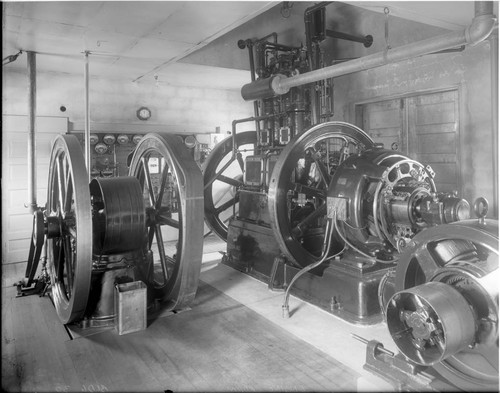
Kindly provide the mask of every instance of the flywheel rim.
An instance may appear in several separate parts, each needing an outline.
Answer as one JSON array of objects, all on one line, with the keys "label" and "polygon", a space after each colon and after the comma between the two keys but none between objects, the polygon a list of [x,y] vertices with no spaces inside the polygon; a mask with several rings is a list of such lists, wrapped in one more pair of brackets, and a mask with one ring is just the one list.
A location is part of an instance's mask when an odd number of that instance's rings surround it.
[{"label": "flywheel rim", "polygon": [[[243,184],[243,168],[241,168],[241,174],[230,179],[222,178],[223,172],[219,174],[217,171],[219,164],[233,152],[233,141],[232,136],[229,136],[214,147],[203,165],[204,195],[204,212],[205,222],[212,231],[223,240],[227,242],[228,226],[225,221],[221,216],[239,202],[237,191],[229,200],[219,204],[220,201],[214,201],[213,188],[214,181],[230,182],[231,188],[237,188]],[[257,144],[257,134],[254,130],[245,132],[237,133],[235,137],[237,148],[246,145]],[[231,161],[237,160],[237,157],[230,157]],[[226,208],[220,211],[222,205],[226,205]]]},{"label": "flywheel rim", "polygon": [[[55,141],[52,149],[49,170],[46,218],[58,222],[59,232],[55,237],[48,236],[47,247],[48,265],[52,283],[51,293],[57,314],[62,322],[66,324],[82,318],[86,309],[90,288],[92,269],[92,225],[90,197],[87,172],[83,154],[77,138],[71,135],[59,135]],[[67,258],[67,254],[71,254],[71,258]],[[60,263],[63,258],[65,263]]]},{"label": "flywheel rim", "polygon": [[[153,215],[157,216],[157,221],[153,221],[146,229],[146,247],[152,252],[153,237],[156,241],[156,245],[162,269],[162,283],[153,279],[153,288],[155,296],[166,303],[166,308],[171,310],[186,307],[191,303],[196,294],[201,266],[203,242],[203,225],[200,225],[199,220],[203,213],[203,192],[201,171],[185,146],[176,135],[168,134],[147,134],[137,145],[130,164],[129,175],[137,178],[143,191],[147,194],[150,199],[152,194],[154,206],[150,204],[149,215],[151,220]],[[178,207],[178,218],[177,223],[169,211],[169,207],[164,204],[165,192],[169,175],[177,182],[176,195],[175,199]],[[168,226],[177,231],[177,240],[176,251],[170,258],[165,251],[161,226]],[[149,170],[149,159],[157,156],[161,167],[161,179],[160,187],[156,191],[148,186],[151,182],[151,174]]]},{"label": "flywheel rim", "polygon": [[[279,156],[272,173],[269,186],[268,201],[268,206],[271,219],[271,226],[281,250],[289,260],[304,267],[316,261],[318,256],[311,253],[303,247],[301,243],[295,236],[287,215],[287,196],[291,183],[290,178],[294,170],[292,166],[304,155],[306,150],[329,138],[341,138],[345,137],[359,149],[363,150],[374,146],[374,142],[369,135],[359,128],[351,124],[338,121],[333,121],[314,126],[303,133],[295,136],[285,147]],[[317,190],[318,198],[322,198],[324,202],[320,209],[316,209],[309,216],[315,214],[319,217],[326,215],[326,196],[329,184],[323,184],[322,188]],[[329,183],[328,176],[322,175],[324,183]],[[320,228],[316,228],[316,232],[323,233]]]}]

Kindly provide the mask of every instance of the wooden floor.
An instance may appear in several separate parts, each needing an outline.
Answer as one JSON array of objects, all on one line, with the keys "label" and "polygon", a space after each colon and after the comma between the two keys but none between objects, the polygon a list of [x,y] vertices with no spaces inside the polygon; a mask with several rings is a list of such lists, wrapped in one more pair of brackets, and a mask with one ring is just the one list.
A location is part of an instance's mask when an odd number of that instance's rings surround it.
[{"label": "wooden floor", "polygon": [[55,392],[108,391],[112,392],[221,391],[355,391],[358,374],[318,349],[294,336],[249,308],[204,282],[200,282],[196,299],[191,310],[160,318],[150,323],[147,330],[120,336],[112,329],[72,340],[58,319],[49,298],[34,296],[16,298],[15,286],[2,287],[2,387],[4,391]]}]

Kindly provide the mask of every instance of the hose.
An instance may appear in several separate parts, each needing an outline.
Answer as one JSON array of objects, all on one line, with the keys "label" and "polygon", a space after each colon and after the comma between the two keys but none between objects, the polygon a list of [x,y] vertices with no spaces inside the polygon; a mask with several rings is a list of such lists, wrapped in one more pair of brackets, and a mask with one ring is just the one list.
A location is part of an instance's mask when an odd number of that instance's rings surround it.
[{"label": "hose", "polygon": [[319,260],[310,265],[307,266],[300,270],[293,278],[290,283],[287,287],[284,297],[284,301],[282,307],[282,312],[283,318],[290,318],[289,309],[289,298],[290,290],[293,285],[296,281],[300,277],[307,272],[315,268],[327,260],[332,258],[342,253],[343,250],[336,254],[329,257],[328,256],[331,247],[333,230],[334,226],[332,222],[336,222],[336,216],[335,213],[333,219],[328,219],[326,226],[325,232],[325,236],[322,249],[322,254]]},{"label": "hose", "polygon": [[347,246],[348,246],[358,253],[374,261],[386,264],[390,264],[394,263],[398,261],[398,257],[391,260],[385,260],[379,259],[366,253],[362,251],[351,243],[347,239],[343,233],[341,232],[339,226],[338,228],[337,220],[334,221],[334,226],[336,231]]}]

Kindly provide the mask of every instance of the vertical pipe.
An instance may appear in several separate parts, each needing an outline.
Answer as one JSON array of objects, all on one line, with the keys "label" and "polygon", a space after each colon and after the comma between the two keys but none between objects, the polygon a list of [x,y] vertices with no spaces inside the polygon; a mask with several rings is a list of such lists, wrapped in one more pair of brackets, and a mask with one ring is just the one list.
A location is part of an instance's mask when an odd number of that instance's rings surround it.
[{"label": "vertical pipe", "polygon": [[28,157],[28,183],[29,205],[30,213],[33,213],[37,208],[37,194],[36,171],[36,143],[35,134],[36,112],[36,53],[29,51],[27,54],[28,82],[28,149],[27,153]]},{"label": "vertical pipe", "polygon": [[498,99],[499,89],[498,85],[499,81],[499,52],[498,47],[499,43],[498,38],[498,29],[490,37],[491,72],[491,93],[492,115],[492,124],[493,172],[493,214],[495,218],[498,218],[499,210],[498,201],[499,196],[498,193],[498,128],[499,104]]},{"label": "vertical pipe", "polygon": [[88,175],[88,179],[90,184],[91,176],[91,170],[90,139],[90,123],[89,100],[89,52],[85,50],[85,64],[84,68],[85,90],[85,151],[85,159]]},{"label": "vertical pipe", "polygon": [[[250,65],[251,81],[255,83],[255,65],[253,51],[253,43],[250,41],[247,45],[249,53],[249,61]],[[254,109],[254,117],[259,117],[259,113],[258,102],[256,99],[253,103]],[[257,135],[257,139],[259,142],[260,138],[260,122],[256,119],[255,123]]]}]

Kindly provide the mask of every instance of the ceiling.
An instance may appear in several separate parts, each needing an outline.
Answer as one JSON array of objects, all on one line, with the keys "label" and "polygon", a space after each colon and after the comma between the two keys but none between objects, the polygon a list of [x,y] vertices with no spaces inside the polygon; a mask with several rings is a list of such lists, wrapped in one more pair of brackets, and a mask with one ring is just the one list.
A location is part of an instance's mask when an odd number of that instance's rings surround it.
[{"label": "ceiling", "polygon": [[[16,53],[20,50],[37,52],[37,71],[71,74],[83,74],[84,64],[84,52],[89,51],[89,65],[91,76],[132,81],[139,83],[147,80],[184,86],[203,86],[237,90],[248,81],[248,71],[214,67],[178,62],[183,58],[246,22],[251,20],[281,2],[261,1],[114,1],[101,2],[83,1],[27,2],[11,1],[3,3],[3,58]],[[355,1],[346,3],[382,13],[388,6],[392,15],[452,30],[461,29],[470,22],[474,13],[472,1],[423,1],[417,2],[393,1]],[[18,60],[4,67],[4,69],[26,69],[26,59],[21,56]]]},{"label": "ceiling", "polygon": [[[177,63],[178,60],[193,52],[273,6],[277,2],[259,1],[214,2],[210,1],[122,1],[93,2],[89,1],[21,2],[16,1],[3,3],[3,57],[16,53],[20,50],[37,52],[37,71],[76,74],[83,74],[85,50],[89,52],[89,67],[91,76],[112,79],[123,79],[139,82],[145,77],[156,78],[163,83],[170,79],[177,84],[193,85],[201,79],[213,80],[214,74],[220,71],[195,65]],[[248,80],[248,72],[229,70],[223,81],[229,86],[244,73],[244,80]],[[26,69],[26,59],[20,57],[6,67]]]}]

